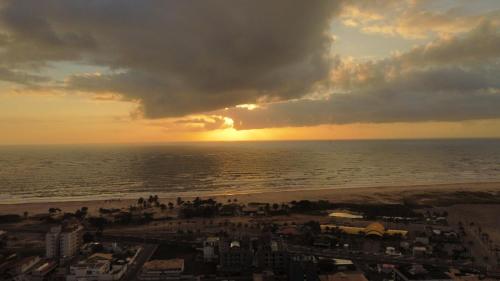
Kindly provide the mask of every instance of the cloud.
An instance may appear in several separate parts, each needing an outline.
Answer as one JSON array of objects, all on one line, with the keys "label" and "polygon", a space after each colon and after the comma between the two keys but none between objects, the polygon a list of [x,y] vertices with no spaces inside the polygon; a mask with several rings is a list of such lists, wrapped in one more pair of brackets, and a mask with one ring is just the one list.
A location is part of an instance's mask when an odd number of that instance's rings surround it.
[{"label": "cloud", "polygon": [[399,1],[385,0],[381,1],[359,0],[345,0],[340,15],[341,22],[347,26],[355,27],[366,33],[373,34],[380,34],[388,36],[398,36],[409,39],[423,39],[437,35],[441,37],[455,35],[459,33],[467,32],[474,26],[485,20],[493,21],[497,24],[500,24],[500,6],[495,10],[478,13],[468,13],[465,7],[471,3],[463,2],[459,2],[455,3],[451,2],[444,4],[444,9],[433,9],[428,7],[434,4],[438,6],[443,4],[436,1]]},{"label": "cloud", "polygon": [[223,129],[232,128],[233,125],[232,120],[226,117],[217,115],[194,115],[189,117],[181,118],[171,118],[150,120],[146,123],[151,126],[160,127],[167,131],[184,132],[195,132],[217,130]]},{"label": "cloud", "polygon": [[[3,0],[0,4],[0,79],[36,88],[63,91],[88,92],[95,100],[123,100],[137,102],[139,110],[132,113],[134,118],[154,118],[152,124],[171,130],[213,130],[233,127],[239,129],[376,122],[456,121],[473,119],[500,118],[500,77],[499,10],[481,14],[463,14],[460,9],[430,10],[422,8],[428,1],[364,0],[313,0],[309,1],[291,0],[255,1],[251,0],[175,1],[90,0],[86,1],[68,0]],[[331,53],[334,36],[329,32],[334,18],[347,25],[372,33],[381,33],[409,38],[436,37],[434,41],[380,60],[366,61],[336,57]],[[41,73],[56,62],[98,66],[100,73],[71,75],[62,81],[48,81]],[[255,103],[259,105],[251,108],[238,105]]]},{"label": "cloud", "polygon": [[479,23],[476,27],[472,29],[464,36],[458,36],[447,38],[419,47],[415,48],[400,58],[401,61],[409,65],[436,64],[459,62],[463,63],[468,62],[488,62],[489,59],[494,59],[500,57],[500,22],[496,23],[486,20]]},{"label": "cloud", "polygon": [[441,121],[456,121],[480,119],[500,118],[500,50],[496,47],[500,39],[500,34],[497,28],[486,21],[463,36],[438,40],[426,46],[417,47],[405,53],[381,60],[360,63],[344,60],[333,72],[334,93],[324,99],[302,99],[285,102],[272,103],[250,111],[242,108],[234,108],[224,111],[225,116],[232,118],[236,129],[249,129],[277,127],[309,126],[323,124]]},{"label": "cloud", "polygon": [[0,66],[0,79],[1,81],[12,82],[23,85],[28,86],[36,84],[36,83],[49,81],[49,78],[43,76],[30,74],[22,71],[19,71],[11,70],[5,67]]},{"label": "cloud", "polygon": [[212,116],[197,117],[186,119],[182,119],[174,121],[175,124],[185,124],[185,125],[197,128],[201,128],[204,130],[212,130],[230,128],[232,125],[230,120],[225,117],[221,116],[212,115]]},{"label": "cloud", "polygon": [[78,75],[68,79],[68,89],[93,92],[114,92],[122,94],[125,99],[142,101],[146,117],[155,118],[179,116],[218,109],[242,103],[253,103],[259,100],[285,100],[302,96],[328,77],[332,62],[329,53],[332,40],[328,32],[331,20],[337,11],[337,2],[328,0],[294,1],[281,0],[271,1],[242,0],[238,1],[136,1],[110,0],[68,1],[6,0],[0,9],[0,24],[8,35],[9,41],[3,43],[4,52],[0,56],[0,62],[18,67],[44,67],[47,62],[66,61],[89,63],[110,68],[110,72],[100,75]]}]

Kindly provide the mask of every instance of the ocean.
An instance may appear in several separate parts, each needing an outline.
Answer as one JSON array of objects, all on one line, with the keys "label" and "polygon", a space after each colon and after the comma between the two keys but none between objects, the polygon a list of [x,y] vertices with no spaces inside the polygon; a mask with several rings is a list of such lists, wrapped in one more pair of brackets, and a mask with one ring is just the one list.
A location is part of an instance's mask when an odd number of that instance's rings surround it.
[{"label": "ocean", "polygon": [[152,194],[163,196],[204,196],[220,194],[233,194],[296,190],[335,188],[349,188],[373,186],[401,186],[408,185],[500,181],[500,140],[496,139],[466,140],[381,140],[359,141],[306,141],[187,143],[148,145],[94,145],[0,146],[0,203],[64,200],[130,198]]}]

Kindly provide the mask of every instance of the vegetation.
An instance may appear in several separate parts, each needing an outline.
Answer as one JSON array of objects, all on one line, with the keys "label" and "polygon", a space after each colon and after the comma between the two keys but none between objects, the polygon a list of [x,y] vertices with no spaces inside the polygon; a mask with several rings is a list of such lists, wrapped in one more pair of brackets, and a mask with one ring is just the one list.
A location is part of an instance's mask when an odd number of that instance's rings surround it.
[{"label": "vegetation", "polygon": [[21,215],[13,214],[8,214],[4,215],[0,215],[0,224],[5,223],[16,223],[22,221],[23,217],[19,216]]}]

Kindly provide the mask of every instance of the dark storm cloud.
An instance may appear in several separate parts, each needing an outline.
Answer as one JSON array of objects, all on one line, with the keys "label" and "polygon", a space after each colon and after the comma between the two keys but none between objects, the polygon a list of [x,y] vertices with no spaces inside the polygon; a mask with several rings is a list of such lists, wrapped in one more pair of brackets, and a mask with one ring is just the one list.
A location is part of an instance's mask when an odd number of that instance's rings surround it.
[{"label": "dark storm cloud", "polygon": [[[233,108],[223,113],[233,119],[236,129],[251,129],[275,127],[309,126],[323,124],[371,123],[394,122],[443,121],[457,121],[475,119],[500,118],[500,80],[490,81],[481,77],[482,74],[450,68],[407,73],[403,80],[388,82],[376,88],[367,88],[344,94],[332,94],[327,100],[302,100],[270,104],[263,108],[250,110],[242,108]],[[500,71],[500,67],[496,67],[496,72]],[[445,81],[444,79],[454,79]]]},{"label": "dark storm cloud", "polygon": [[337,9],[336,1],[323,0],[301,1],[276,0],[270,1],[239,0],[231,1],[187,1],[61,0],[6,0],[1,4],[0,21],[10,38],[1,59],[4,63],[18,67],[40,65],[50,61],[80,61],[109,67],[116,71],[106,75],[96,76],[76,76],[69,79],[69,89],[98,92],[119,92],[126,98],[142,101],[146,117],[167,117],[214,110],[240,103],[251,103],[263,98],[271,100],[284,100],[305,95],[316,83],[327,79],[331,62],[328,56],[331,40],[327,32],[330,21]]},{"label": "dark storm cloud", "polygon": [[406,53],[379,61],[356,64],[347,62],[342,63],[334,71],[334,82],[339,93],[333,94],[322,100],[300,100],[270,104],[259,109],[249,110],[242,108],[233,108],[223,113],[232,118],[237,129],[247,129],[294,126],[308,126],[322,124],[368,123],[393,122],[446,121],[457,121],[479,119],[500,118],[500,50],[497,46],[500,41],[500,35],[498,28],[484,22],[465,36],[437,41],[425,47],[418,47]]}]

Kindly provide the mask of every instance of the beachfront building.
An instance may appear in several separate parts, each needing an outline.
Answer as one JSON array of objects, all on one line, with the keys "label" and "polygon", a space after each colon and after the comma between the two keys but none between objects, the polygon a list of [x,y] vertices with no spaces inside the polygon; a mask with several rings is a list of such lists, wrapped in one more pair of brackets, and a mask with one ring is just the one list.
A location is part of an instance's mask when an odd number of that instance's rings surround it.
[{"label": "beachfront building", "polygon": [[45,250],[46,248],[46,257],[49,258],[56,258],[60,255],[59,254],[60,236],[62,228],[61,226],[55,226],[50,228],[50,230],[46,235],[45,239],[46,245]]},{"label": "beachfront building", "polygon": [[83,229],[82,225],[77,224],[72,225],[64,226],[58,226],[52,227],[46,235],[45,239],[46,245],[46,257],[55,259],[59,258],[61,260],[67,260],[73,257],[77,253],[82,241]]},{"label": "beachfront building", "polygon": [[73,225],[63,229],[60,238],[60,259],[69,259],[74,256],[77,252],[82,243],[83,229],[82,225]]}]

